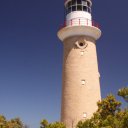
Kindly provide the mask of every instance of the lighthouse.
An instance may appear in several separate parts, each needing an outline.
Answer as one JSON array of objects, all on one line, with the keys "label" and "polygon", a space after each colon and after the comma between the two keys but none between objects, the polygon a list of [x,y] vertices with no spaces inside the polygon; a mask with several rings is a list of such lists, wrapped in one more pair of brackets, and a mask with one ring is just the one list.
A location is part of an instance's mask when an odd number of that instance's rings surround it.
[{"label": "lighthouse", "polygon": [[100,86],[100,74],[98,68],[97,56],[96,47],[96,40],[98,40],[99,39],[101,35],[101,31],[98,24],[94,21],[92,20],[91,9],[92,5],[92,1],[90,0],[65,0],[64,4],[66,13],[64,25],[60,28],[57,34],[59,38],[63,43],[64,48],[63,59],[63,68],[62,89],[62,94],[61,115],[61,121],[66,124],[67,128],[73,128],[77,125],[78,121],[83,121],[92,117],[93,113],[97,110],[97,103],[100,99],[101,101]]}]

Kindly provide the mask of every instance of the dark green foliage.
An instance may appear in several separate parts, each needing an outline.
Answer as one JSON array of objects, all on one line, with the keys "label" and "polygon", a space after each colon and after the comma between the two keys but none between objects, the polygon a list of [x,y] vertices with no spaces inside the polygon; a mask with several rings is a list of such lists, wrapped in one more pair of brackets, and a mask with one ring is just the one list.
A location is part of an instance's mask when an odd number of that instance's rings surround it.
[{"label": "dark green foliage", "polygon": [[48,121],[44,119],[45,120],[42,120],[40,124],[41,124],[41,128],[46,128],[48,125]]},{"label": "dark green foliage", "polygon": [[12,119],[10,120],[6,120],[6,118],[2,115],[0,115],[0,128],[23,128],[23,124],[19,118]]},{"label": "dark green foliage", "polygon": [[[80,121],[76,127],[77,128],[128,128],[128,108],[124,109],[123,111],[121,108],[121,102],[117,101],[114,96],[114,95],[111,94],[97,103],[98,109],[93,115],[94,116],[90,119],[86,119],[83,123],[83,121]],[[41,127],[44,128],[66,128],[64,124],[59,122],[57,122],[49,124],[46,119],[41,122]],[[128,88],[123,88],[118,91],[118,95],[124,98],[127,103],[128,99]]]},{"label": "dark green foliage", "polygon": [[115,116],[113,115],[117,114],[115,113],[120,110],[121,102],[117,101],[116,101],[115,97],[111,94],[109,95],[104,99],[102,99],[102,101],[97,103],[98,107],[98,111],[97,111],[100,115],[102,119],[104,119],[109,115]]},{"label": "dark green foliage", "polygon": [[79,122],[77,126],[77,128],[128,128],[128,109],[122,110],[121,111],[120,105],[121,107],[121,103],[115,99],[115,97],[111,94],[106,97],[106,98],[101,101],[97,103],[98,107],[97,113],[96,111],[91,119],[88,119],[83,122]]},{"label": "dark green foliage", "polygon": [[64,124],[60,122],[48,123],[48,121],[44,119],[45,120],[42,120],[40,124],[41,124],[41,128],[66,128]]},{"label": "dark green foliage", "polygon": [[123,97],[126,102],[128,102],[128,87],[124,87],[124,88],[119,89],[118,94],[119,96]]}]

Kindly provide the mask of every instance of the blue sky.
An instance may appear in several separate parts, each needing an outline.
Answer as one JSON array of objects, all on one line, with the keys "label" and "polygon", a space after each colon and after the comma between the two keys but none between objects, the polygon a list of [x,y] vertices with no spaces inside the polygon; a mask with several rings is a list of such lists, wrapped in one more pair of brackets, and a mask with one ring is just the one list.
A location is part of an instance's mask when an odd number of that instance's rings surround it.
[{"label": "blue sky", "polygon": [[[26,124],[33,128],[39,127],[39,123],[41,119],[45,118],[50,121],[54,121],[59,120],[60,116],[61,90],[62,66],[63,46],[57,37],[57,32],[59,27],[64,21],[64,13],[63,0],[46,1],[40,0],[8,0],[4,1],[0,0],[0,114],[4,115],[9,119],[15,117],[20,117],[23,121]],[[127,13],[128,11],[127,4],[128,6],[128,1],[119,1],[115,0],[109,1],[99,0],[95,1],[93,0],[93,19],[100,23],[101,28],[102,32],[102,36],[97,42],[97,50],[99,65],[99,69],[101,76],[101,89],[102,97],[105,97],[108,93],[112,92],[116,95],[118,89],[124,86],[128,86],[128,42],[127,38],[128,30],[128,17]],[[121,98],[117,97],[117,99],[123,101]]]}]

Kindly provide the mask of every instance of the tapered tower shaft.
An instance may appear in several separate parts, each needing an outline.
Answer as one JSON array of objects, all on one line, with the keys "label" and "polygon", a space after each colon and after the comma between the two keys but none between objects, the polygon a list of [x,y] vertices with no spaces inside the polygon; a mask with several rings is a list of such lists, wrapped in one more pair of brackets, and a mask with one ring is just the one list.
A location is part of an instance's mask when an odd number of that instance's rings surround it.
[{"label": "tapered tower shaft", "polygon": [[67,127],[68,128],[75,128],[76,124],[81,120],[86,120],[84,119],[90,118],[97,109],[97,107],[96,103],[101,99],[100,92],[100,84],[99,80],[100,76],[98,69],[97,55],[96,50],[96,40],[100,37],[101,33],[100,29],[96,26],[98,25],[94,23],[91,18],[91,8],[92,2],[89,0],[68,0],[65,2],[66,10],[67,8],[66,22],[65,26],[58,31],[58,36],[63,43],[64,47],[63,68],[63,75],[62,100],[61,117],[61,121],[65,123]]},{"label": "tapered tower shaft", "polygon": [[[87,118],[90,118],[97,108],[96,103],[100,98],[100,92],[99,75],[97,61],[96,49],[95,42],[92,38],[84,36],[74,36],[76,37],[71,37],[65,40],[64,43],[64,55],[63,74],[63,88],[62,103],[61,116],[61,120],[70,128],[74,127],[78,121],[83,120]],[[88,45],[86,49],[80,49],[75,45],[81,38],[86,40]]]}]

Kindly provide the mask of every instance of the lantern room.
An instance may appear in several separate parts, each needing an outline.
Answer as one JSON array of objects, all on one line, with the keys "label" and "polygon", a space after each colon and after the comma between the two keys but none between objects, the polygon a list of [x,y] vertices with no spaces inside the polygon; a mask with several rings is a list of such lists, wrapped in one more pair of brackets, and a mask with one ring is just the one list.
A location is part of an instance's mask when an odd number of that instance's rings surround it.
[{"label": "lantern room", "polygon": [[91,9],[92,4],[91,0],[66,0],[65,3],[66,19],[66,25],[68,26],[72,25],[74,26],[79,25],[79,21],[81,24],[81,25],[85,25],[85,23],[91,26],[92,24]]},{"label": "lantern room", "polygon": [[99,28],[99,26],[96,22],[92,20],[91,9],[92,5],[92,1],[90,0],[65,0],[64,6],[65,4],[66,18],[64,24],[60,29],[58,33],[58,37],[63,41],[69,37],[78,36],[87,36],[92,38],[96,40],[101,36],[101,32]]},{"label": "lantern room", "polygon": [[91,6],[92,4],[90,0],[68,0],[65,2],[66,14],[68,14],[75,11],[84,11],[90,13],[91,13]]}]

